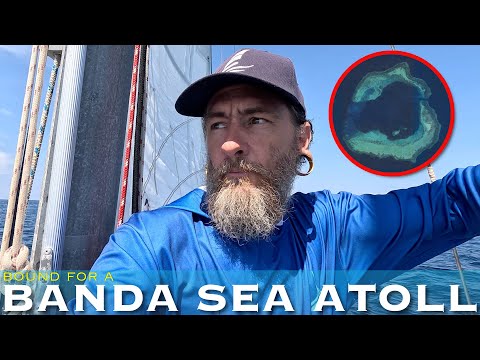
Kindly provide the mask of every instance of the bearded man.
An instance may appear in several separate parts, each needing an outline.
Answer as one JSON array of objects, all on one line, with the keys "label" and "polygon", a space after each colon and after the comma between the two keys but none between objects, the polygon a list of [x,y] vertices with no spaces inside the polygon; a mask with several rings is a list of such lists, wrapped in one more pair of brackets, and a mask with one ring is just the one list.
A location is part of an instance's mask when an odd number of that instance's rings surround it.
[{"label": "bearded man", "polygon": [[[346,192],[334,194],[327,190],[292,194],[292,186],[297,175],[308,175],[313,169],[313,157],[309,149],[313,134],[312,122],[307,119],[304,100],[298,84],[293,63],[287,58],[256,49],[242,49],[230,57],[213,73],[190,85],[178,98],[175,107],[180,114],[202,118],[207,150],[206,189],[197,189],[168,205],[154,210],[137,213],[115,231],[91,270],[98,278],[85,282],[86,287],[94,294],[105,291],[104,306],[73,298],[69,303],[70,312],[76,314],[94,313],[107,314],[131,313],[142,314],[344,314],[355,301],[355,292],[349,291],[351,285],[379,285],[392,278],[395,271],[405,271],[480,234],[480,165],[453,170],[443,178],[433,183],[380,195],[356,195]],[[141,290],[141,302],[136,292],[124,293],[124,304],[138,304],[131,308],[119,306],[116,285],[131,285]],[[323,306],[328,296],[336,306]],[[107,272],[112,279],[100,281]]]}]

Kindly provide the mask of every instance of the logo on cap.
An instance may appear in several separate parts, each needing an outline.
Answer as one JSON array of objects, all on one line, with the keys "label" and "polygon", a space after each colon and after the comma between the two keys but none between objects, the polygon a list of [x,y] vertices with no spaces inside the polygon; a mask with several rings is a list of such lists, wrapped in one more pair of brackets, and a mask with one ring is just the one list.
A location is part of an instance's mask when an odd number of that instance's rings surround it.
[{"label": "logo on cap", "polygon": [[222,71],[223,72],[242,72],[246,69],[254,66],[255,65],[242,66],[237,64],[242,57],[249,49],[245,49],[245,50],[240,51],[236,54],[227,62]]}]

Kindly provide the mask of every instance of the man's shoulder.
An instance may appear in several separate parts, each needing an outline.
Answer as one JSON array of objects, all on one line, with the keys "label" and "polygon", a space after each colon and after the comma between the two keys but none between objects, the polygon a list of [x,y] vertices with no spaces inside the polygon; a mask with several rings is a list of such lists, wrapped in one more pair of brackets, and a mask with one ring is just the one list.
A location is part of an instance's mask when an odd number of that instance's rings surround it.
[{"label": "man's shoulder", "polygon": [[320,214],[335,213],[339,214],[357,202],[355,201],[359,196],[349,192],[343,191],[335,193],[330,190],[322,190],[318,191],[305,193],[303,192],[297,192],[293,194],[291,204],[295,213],[299,214],[301,213],[308,214],[315,213]]},{"label": "man's shoulder", "polygon": [[197,188],[168,204],[149,211],[144,211],[137,214],[142,220],[146,220],[150,218],[169,220],[172,216],[176,216],[179,214],[184,213],[188,216],[192,216],[188,214],[195,214],[204,217],[208,217],[204,210],[202,205],[205,192],[202,188]]},{"label": "man's shoulder", "polygon": [[[196,189],[167,205],[162,206],[155,209],[142,211],[132,214],[126,223],[118,230],[122,233],[125,232],[129,233],[133,231],[139,234],[149,233],[149,237],[162,238],[167,233],[171,233],[180,234],[184,232],[188,232],[195,222],[199,220],[205,222],[209,221],[208,215],[203,212],[202,207],[202,189]],[[159,233],[163,233],[160,237]]]},{"label": "man's shoulder", "polygon": [[325,190],[321,190],[312,192],[297,192],[292,195],[292,199],[298,202],[305,202],[309,203],[338,201],[342,199],[349,198],[356,195],[346,191],[342,191],[337,193],[335,193],[330,190],[323,189]]}]

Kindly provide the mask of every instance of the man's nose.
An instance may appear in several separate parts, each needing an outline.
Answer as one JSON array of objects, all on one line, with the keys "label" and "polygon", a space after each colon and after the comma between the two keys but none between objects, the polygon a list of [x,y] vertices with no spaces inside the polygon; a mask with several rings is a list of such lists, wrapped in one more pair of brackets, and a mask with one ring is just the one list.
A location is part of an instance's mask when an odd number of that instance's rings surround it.
[{"label": "man's nose", "polygon": [[236,141],[228,140],[223,143],[222,147],[222,151],[228,156],[232,158],[240,156],[242,156],[244,152],[241,145]]},{"label": "man's nose", "polygon": [[221,148],[224,153],[230,158],[239,157],[245,156],[247,151],[247,143],[245,137],[241,133],[237,127],[232,127],[228,133],[223,144]]}]

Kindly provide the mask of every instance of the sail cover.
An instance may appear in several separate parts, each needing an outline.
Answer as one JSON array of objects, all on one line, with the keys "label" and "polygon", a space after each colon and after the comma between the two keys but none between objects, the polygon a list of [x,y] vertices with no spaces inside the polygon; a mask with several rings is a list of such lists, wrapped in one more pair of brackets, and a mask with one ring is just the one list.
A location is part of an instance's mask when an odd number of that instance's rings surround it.
[{"label": "sail cover", "polygon": [[141,152],[138,209],[142,211],[154,209],[173,201],[197,187],[203,186],[205,178],[205,147],[201,119],[183,116],[177,113],[174,106],[176,100],[180,93],[190,84],[200,78],[211,73],[211,45],[150,45],[147,54],[146,72]]}]

